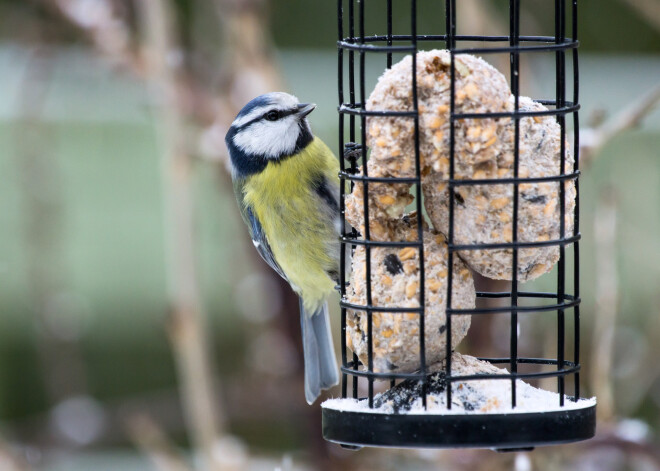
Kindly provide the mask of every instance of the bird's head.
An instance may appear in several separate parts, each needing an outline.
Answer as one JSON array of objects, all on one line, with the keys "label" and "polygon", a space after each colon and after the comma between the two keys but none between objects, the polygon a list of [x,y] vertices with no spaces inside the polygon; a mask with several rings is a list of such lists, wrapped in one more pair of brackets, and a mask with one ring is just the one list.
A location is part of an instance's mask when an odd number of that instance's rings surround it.
[{"label": "bird's head", "polygon": [[232,168],[234,175],[245,176],[259,172],[265,168],[269,161],[277,161],[295,155],[312,141],[313,137],[309,124],[306,117],[316,106],[315,104],[301,104],[295,96],[281,92],[274,92],[259,96],[250,101],[237,115],[225,137],[225,141],[231,157]]}]

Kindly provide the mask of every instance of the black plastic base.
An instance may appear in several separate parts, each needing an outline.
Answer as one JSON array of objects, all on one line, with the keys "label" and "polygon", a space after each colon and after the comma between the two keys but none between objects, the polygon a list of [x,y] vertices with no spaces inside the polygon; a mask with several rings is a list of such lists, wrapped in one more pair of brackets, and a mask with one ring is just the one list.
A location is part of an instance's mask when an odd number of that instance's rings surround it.
[{"label": "black plastic base", "polygon": [[345,446],[356,447],[371,446],[405,448],[491,448],[500,450],[513,449],[527,449],[539,446],[560,444],[584,440],[594,436],[596,421],[596,404],[585,408],[545,412],[500,414],[391,414],[343,411],[322,407],[323,435],[326,440]]}]

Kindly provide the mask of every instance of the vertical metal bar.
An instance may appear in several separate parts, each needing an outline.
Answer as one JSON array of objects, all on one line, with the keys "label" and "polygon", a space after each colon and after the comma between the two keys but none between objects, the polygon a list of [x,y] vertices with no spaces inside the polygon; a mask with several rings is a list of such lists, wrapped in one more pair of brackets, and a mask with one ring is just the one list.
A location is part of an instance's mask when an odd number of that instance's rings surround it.
[{"label": "vertical metal bar", "polygon": [[446,0],[445,6],[446,36],[446,49],[451,50],[455,48],[456,22],[456,11],[455,0]]},{"label": "vertical metal bar", "polygon": [[[564,50],[557,50],[556,55],[556,107],[565,107],[565,54]],[[559,309],[557,323],[557,357],[559,370],[564,369],[565,314],[564,309]],[[565,32],[564,0],[555,0],[555,43],[560,44],[564,42]],[[565,247],[563,243],[559,246],[560,256],[558,264],[557,297],[558,303],[563,303],[565,299]],[[560,210],[559,233],[560,239],[565,239],[565,185],[560,181],[559,186]],[[565,155],[566,151],[565,144],[565,116],[560,114],[557,119],[560,129],[561,175],[565,174]],[[558,376],[558,390],[560,402],[560,406],[564,406],[565,380],[564,376]]]},{"label": "vertical metal bar", "polygon": [[[343,55],[343,48],[338,45],[338,99],[340,107],[344,102],[344,98]],[[343,37],[343,0],[337,0],[337,13],[338,21],[337,25],[338,29],[338,41],[342,41]],[[339,143],[340,144],[339,151],[341,156],[343,157],[343,152],[344,144],[342,139]],[[343,113],[339,113],[341,117]],[[343,130],[342,126],[339,130]]]},{"label": "vertical metal bar", "polygon": [[450,51],[450,118],[449,122],[450,140],[449,145],[450,157],[448,189],[449,193],[448,238],[448,265],[446,313],[446,345],[445,370],[447,381],[447,409],[451,409],[452,397],[451,368],[452,322],[452,291],[453,281],[454,205],[455,200],[454,193],[455,164],[454,160],[455,152],[455,56],[453,50],[455,46],[454,36],[455,32],[455,0],[446,0],[446,21],[447,47]]},{"label": "vertical metal bar", "polygon": [[[579,365],[580,357],[580,315],[579,304],[574,307],[574,361],[575,365]],[[579,250],[579,242],[576,241],[574,247],[574,288],[575,296],[578,300],[580,295],[579,280],[579,259],[580,255]],[[573,400],[578,401],[580,394],[580,379],[579,372],[574,373],[574,393]],[[577,200],[578,184],[576,179],[576,200]],[[576,202],[576,212],[577,210],[577,201]]]},{"label": "vertical metal bar", "polygon": [[[518,315],[517,311],[518,301],[518,251],[517,244],[519,204],[519,183],[513,183],[513,198],[512,203],[513,207],[512,222],[512,241],[514,245],[512,249],[512,277],[510,297],[511,301],[510,330],[510,370],[513,375],[517,374],[518,354]],[[519,23],[520,5],[519,0],[509,0],[510,46],[516,49],[519,45]],[[515,50],[510,53],[511,90],[514,97],[514,109],[517,113],[519,107],[519,52]],[[514,117],[514,164],[513,169],[514,179],[519,177],[519,157],[520,123],[519,117]],[[511,402],[512,408],[516,408],[516,378],[511,379]]]},{"label": "vertical metal bar", "polygon": [[[393,43],[392,38],[393,29],[392,22],[392,0],[387,0],[387,12],[386,10],[387,18],[387,45],[391,47]],[[392,67],[392,53],[387,51],[387,55],[386,64],[388,70]],[[390,388],[394,388],[396,384],[396,380],[391,378],[390,383]]]},{"label": "vertical metal bar", "polygon": [[[358,396],[358,376],[354,375],[352,383],[352,398],[357,400]],[[352,364],[354,365],[354,369],[357,370],[358,369],[359,361],[358,357],[356,353],[353,353]]]},{"label": "vertical metal bar", "polygon": [[[338,152],[340,168],[342,174],[345,170],[344,145],[344,116],[341,110],[338,114],[338,124],[339,128],[338,137]],[[341,307],[341,357],[342,367],[347,367],[346,314],[347,316],[346,308]],[[346,244],[341,241],[340,260],[340,295],[342,300],[346,292],[346,259],[345,252]],[[338,86],[338,100],[340,108],[344,102],[343,78],[343,49],[338,45]],[[343,178],[340,182],[340,195],[339,199],[341,224],[341,233],[344,237],[346,230],[344,194],[345,187]],[[343,40],[343,0],[337,0],[338,37],[338,41]],[[342,372],[341,389],[342,398],[347,398],[347,375]]]},{"label": "vertical metal bar", "polygon": [[[391,47],[393,43],[392,40],[392,0],[387,0],[387,45]],[[387,51],[387,69],[391,68],[392,64],[392,53]]]},{"label": "vertical metal bar", "polygon": [[419,272],[420,292],[419,301],[421,309],[419,316],[419,328],[420,336],[419,340],[420,354],[420,372],[424,377],[422,385],[422,404],[426,409],[427,397],[426,359],[425,354],[425,271],[423,237],[423,216],[422,193],[421,168],[420,158],[419,115],[416,72],[417,64],[417,4],[416,0],[411,0],[411,41],[414,50],[412,56],[412,69],[411,73],[412,81],[412,92],[414,116],[414,144],[415,148],[416,192],[415,196],[416,202],[418,242],[420,242],[419,253]]},{"label": "vertical metal bar", "polygon": [[456,46],[456,38],[457,18],[456,20],[457,15],[456,0],[451,0],[451,47],[453,50]]},{"label": "vertical metal bar", "polygon": [[[369,308],[372,306],[371,271],[371,246],[365,246],[366,262],[366,282],[367,324],[368,360],[367,369],[371,374],[373,371],[373,311]],[[366,110],[365,73],[365,50],[360,50],[359,55],[360,62],[359,69],[359,81],[361,109]],[[366,158],[367,153],[366,140],[366,116],[361,114],[361,142],[360,140],[363,168],[363,172],[366,177],[368,173]],[[365,180],[364,185],[363,203],[365,223],[365,239],[370,241],[368,188],[368,184]],[[359,43],[364,45],[365,30],[364,25],[365,21],[364,10],[364,6],[365,0],[358,0],[359,10]],[[373,375],[368,375],[368,398],[369,408],[373,408],[373,387],[374,379]]]},{"label": "vertical metal bar", "polygon": [[[580,359],[580,308],[579,304],[574,307],[574,363],[578,366]],[[573,113],[574,143],[573,142],[574,161],[573,171],[577,172],[579,165],[579,121],[578,110]],[[580,273],[579,266],[580,262],[579,245],[579,240],[574,243],[574,295],[578,300],[580,296]],[[578,53],[577,49],[573,49],[573,104],[579,104],[579,74]],[[572,0],[572,37],[573,41],[577,41],[578,35],[578,13],[577,8],[578,0]],[[579,234],[579,182],[576,178],[575,183],[576,199],[574,213],[574,235]],[[574,376],[574,401],[578,401],[580,394],[580,375],[577,371]]]},{"label": "vertical metal bar", "polygon": [[[355,105],[355,56],[354,51],[349,50],[348,57],[349,100],[352,109]],[[355,17],[354,0],[348,0],[349,19],[348,23],[349,35],[349,39],[353,44],[355,41]],[[355,126],[356,128],[355,116],[351,114],[349,117],[349,138],[350,142],[356,142]],[[358,385],[359,377],[354,374],[352,384],[352,396],[355,400],[358,396]],[[354,351],[352,360],[354,369],[358,369],[359,361],[356,353]]]},{"label": "vertical metal bar", "polygon": [[[349,102],[353,107],[355,104],[355,88],[354,51],[349,49]],[[354,14],[354,0],[349,0],[349,39],[353,44],[355,41],[355,30],[354,23],[355,19]],[[355,142],[355,115],[349,115],[349,138],[351,142]]]}]

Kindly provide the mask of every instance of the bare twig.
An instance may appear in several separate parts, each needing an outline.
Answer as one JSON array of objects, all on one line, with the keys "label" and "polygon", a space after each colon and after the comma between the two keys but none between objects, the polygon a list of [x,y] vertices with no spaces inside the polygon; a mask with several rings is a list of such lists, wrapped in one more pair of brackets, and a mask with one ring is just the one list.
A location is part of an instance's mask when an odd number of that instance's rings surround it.
[{"label": "bare twig", "polygon": [[71,24],[86,34],[93,46],[107,58],[118,65],[129,67],[137,72],[141,72],[143,68],[140,57],[132,47],[130,39],[131,33],[124,11],[119,2],[111,0],[98,0],[91,2],[84,0],[36,0],[52,12],[63,17]]},{"label": "bare twig", "polygon": [[610,376],[612,368],[614,341],[614,334],[619,301],[616,256],[616,237],[617,217],[616,196],[613,188],[609,187],[603,190],[594,215],[594,228],[596,251],[596,310],[598,314],[594,319],[595,324],[592,342],[592,354],[591,381],[593,389],[598,392],[598,415],[601,420],[612,421],[615,413],[614,395]]},{"label": "bare twig", "polygon": [[593,129],[582,129],[580,136],[580,165],[583,169],[588,167],[599,154],[605,144],[624,132],[638,126],[647,115],[651,113],[656,106],[660,101],[660,83],[647,93],[642,96],[633,103],[606,121],[601,125]]},{"label": "bare twig", "polygon": [[191,186],[192,160],[187,152],[185,141],[184,121],[177,95],[177,63],[171,59],[177,55],[176,41],[169,9],[165,0],[143,0],[136,3],[144,36],[144,52],[151,88],[159,105],[161,155],[166,203],[166,210],[169,292],[172,311],[170,334],[178,367],[182,397],[187,422],[195,447],[203,454],[206,470],[220,469],[214,457],[213,451],[223,423],[211,368],[209,352],[210,348],[206,337],[205,320],[199,294],[195,257]]},{"label": "bare twig", "polygon": [[[91,45],[107,60],[118,67],[128,71],[136,77],[143,78],[148,74],[147,58],[143,57],[144,50],[135,46],[126,9],[120,6],[124,3],[113,0],[100,0],[93,2],[85,0],[30,0],[45,7],[58,18],[83,34]],[[176,98],[179,108],[198,123],[204,126],[209,125],[216,118],[219,102],[218,98],[210,86],[199,80],[194,76],[180,70],[176,77],[177,85]],[[173,60],[184,51],[169,51],[175,53],[167,59]],[[140,6],[142,2],[137,0],[136,5]]]},{"label": "bare twig", "polygon": [[133,441],[142,452],[151,459],[156,469],[160,471],[192,471],[185,460],[169,441],[159,426],[148,416],[144,414],[139,414],[129,417],[126,424],[129,435]]}]

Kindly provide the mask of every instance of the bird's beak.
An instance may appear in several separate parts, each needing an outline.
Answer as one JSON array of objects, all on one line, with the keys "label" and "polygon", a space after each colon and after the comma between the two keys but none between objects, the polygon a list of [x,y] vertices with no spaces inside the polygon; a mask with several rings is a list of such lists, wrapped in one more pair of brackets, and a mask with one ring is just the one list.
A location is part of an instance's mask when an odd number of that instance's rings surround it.
[{"label": "bird's beak", "polygon": [[302,118],[306,117],[309,114],[315,109],[317,105],[312,103],[313,104],[299,104],[297,114]]}]

